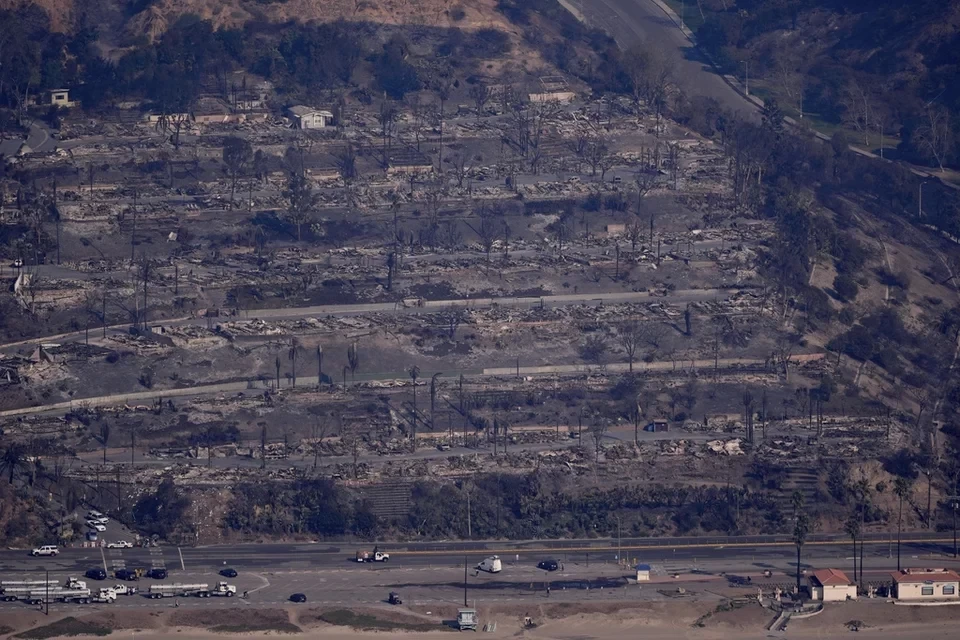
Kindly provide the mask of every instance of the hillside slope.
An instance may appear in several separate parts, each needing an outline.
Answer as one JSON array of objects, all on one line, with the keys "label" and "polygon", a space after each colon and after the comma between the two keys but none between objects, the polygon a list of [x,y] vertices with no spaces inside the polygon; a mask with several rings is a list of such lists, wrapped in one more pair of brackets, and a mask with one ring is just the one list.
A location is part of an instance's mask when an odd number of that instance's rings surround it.
[{"label": "hillside slope", "polygon": [[758,93],[773,95],[794,115],[801,111],[827,124],[845,126],[863,146],[878,146],[881,127],[886,135],[901,134],[900,151],[910,160],[935,166],[955,164],[957,157],[956,117],[960,111],[960,83],[955,82],[960,71],[960,3],[956,0],[919,0],[907,3],[896,0],[815,0],[809,1],[705,0],[697,4],[703,8],[703,19],[695,9],[687,14],[698,23],[698,42],[718,60],[725,71],[743,77],[748,67],[751,85]]},{"label": "hillside slope", "polygon": [[100,25],[99,14],[106,12],[122,16],[122,24],[117,26],[128,35],[157,36],[182,15],[194,14],[213,23],[214,27],[240,27],[252,21],[269,22],[331,22],[339,19],[366,20],[382,23],[470,28],[507,26],[506,20],[495,10],[496,0],[476,0],[462,4],[446,0],[219,0],[105,0],[92,7],[78,0],[0,0],[0,8],[12,8],[27,4],[37,5],[49,15],[53,30],[71,31],[77,22],[94,13],[99,15],[92,20]]}]

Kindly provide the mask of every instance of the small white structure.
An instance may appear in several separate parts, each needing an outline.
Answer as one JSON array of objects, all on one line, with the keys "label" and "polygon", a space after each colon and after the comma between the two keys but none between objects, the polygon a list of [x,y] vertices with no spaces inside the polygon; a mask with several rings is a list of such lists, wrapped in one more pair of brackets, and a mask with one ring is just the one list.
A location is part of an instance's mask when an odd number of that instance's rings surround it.
[{"label": "small white structure", "polygon": [[636,580],[639,582],[650,581],[651,568],[649,564],[637,564],[635,568],[636,570]]},{"label": "small white structure", "polygon": [[293,118],[298,129],[315,129],[324,128],[330,125],[333,120],[333,115],[330,111],[317,109],[302,105],[296,105],[289,108],[288,111]]},{"label": "small white structure", "polygon": [[908,568],[891,574],[893,581],[893,594],[899,601],[954,600],[960,598],[960,576],[955,571],[942,568]]},{"label": "small white structure", "polygon": [[815,571],[809,578],[811,595],[812,599],[827,602],[845,601],[849,599],[857,599],[857,586],[849,580],[845,573],[837,569],[828,568]]},{"label": "small white structure", "polygon": [[67,108],[76,106],[76,102],[70,100],[69,89],[54,89],[49,92],[49,105]]}]

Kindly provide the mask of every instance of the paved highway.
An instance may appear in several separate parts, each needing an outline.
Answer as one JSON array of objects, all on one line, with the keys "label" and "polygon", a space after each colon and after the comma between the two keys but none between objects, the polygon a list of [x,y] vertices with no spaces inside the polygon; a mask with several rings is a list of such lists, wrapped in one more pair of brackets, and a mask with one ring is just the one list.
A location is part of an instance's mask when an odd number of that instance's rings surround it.
[{"label": "paved highway", "polygon": [[[617,538],[593,539],[464,542],[410,542],[380,543],[380,548],[392,554],[390,564],[366,565],[352,561],[355,551],[374,544],[359,542],[334,542],[220,545],[193,547],[164,546],[132,549],[66,548],[55,558],[32,558],[26,549],[0,551],[0,572],[79,571],[98,566],[115,567],[111,560],[121,558],[126,566],[161,566],[171,570],[211,570],[226,566],[252,570],[259,569],[334,568],[346,570],[365,570],[371,567],[448,566],[461,565],[465,556],[472,562],[487,555],[497,554],[506,559],[535,565],[538,560],[553,557],[579,563],[591,561],[601,564],[615,561],[618,548]],[[711,563],[745,571],[762,566],[763,562],[795,562],[795,548],[789,536],[708,536],[676,538],[621,538],[619,548],[624,558],[638,558],[642,561],[676,563]],[[935,557],[941,564],[951,559],[952,545],[950,533],[905,533],[902,548],[903,559]],[[814,534],[807,543],[803,555],[805,565],[812,559],[845,558],[851,551],[850,540],[841,534]],[[868,539],[869,556],[875,565],[889,565],[890,556],[895,550],[895,542],[889,534],[869,534]]]},{"label": "paved highway", "polygon": [[[483,604],[550,601],[566,602],[663,600],[657,589],[682,585],[701,599],[721,601],[724,595],[754,594],[756,587],[789,589],[795,579],[795,550],[787,537],[760,536],[735,538],[621,539],[619,551],[625,565],[618,564],[618,543],[612,539],[513,542],[383,543],[379,547],[392,555],[388,563],[363,564],[352,561],[357,548],[373,548],[370,543],[245,544],[190,548],[169,546],[123,550],[91,548],[66,550],[57,558],[30,558],[25,550],[0,552],[0,580],[49,579],[64,580],[96,566],[111,572],[119,568],[164,567],[169,571],[167,582],[215,584],[222,568],[236,569],[238,576],[229,580],[241,592],[249,592],[249,598],[179,599],[176,606],[212,608],[279,605],[293,593],[305,593],[311,604],[354,606],[381,604],[389,591],[400,590],[406,603],[439,607],[457,604],[463,595],[464,564],[471,568],[482,558],[495,552],[503,559],[504,571],[495,575],[469,572],[469,599]],[[802,568],[837,567],[845,570],[852,564],[849,547],[836,536],[815,536],[804,551]],[[928,534],[907,534],[922,541],[903,544],[903,566],[957,566],[957,562],[944,556],[948,548]],[[896,566],[894,546],[886,536],[873,536],[865,554],[866,580],[875,583],[889,583],[889,571]],[[172,601],[157,602],[138,597],[122,597],[105,609],[173,607]],[[640,561],[652,565],[652,582],[648,585],[631,584],[629,564]],[[554,573],[538,570],[536,563],[552,557],[562,565]],[[103,609],[96,605],[55,605],[50,608],[61,611]],[[3,603],[0,611],[24,607],[21,603]],[[155,581],[144,579],[136,585],[143,592]],[[93,586],[117,583],[113,578]]]},{"label": "paved highway", "polygon": [[675,77],[682,88],[690,95],[702,95],[714,98],[724,107],[745,116],[756,117],[757,107],[734,89],[721,77],[715,73],[712,66],[690,42],[673,19],[653,0],[579,0],[576,4],[588,22],[603,29],[613,36],[622,48],[627,49],[634,44],[643,43],[672,57],[676,63]]}]

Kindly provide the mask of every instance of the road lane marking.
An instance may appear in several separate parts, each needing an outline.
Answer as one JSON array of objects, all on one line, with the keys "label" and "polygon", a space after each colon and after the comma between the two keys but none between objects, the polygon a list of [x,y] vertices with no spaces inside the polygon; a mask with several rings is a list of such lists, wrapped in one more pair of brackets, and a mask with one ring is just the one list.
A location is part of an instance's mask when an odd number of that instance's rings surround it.
[{"label": "road lane marking", "polygon": [[177,548],[180,559],[181,565],[181,569],[185,571],[185,566],[182,551],[180,547],[178,546]]},{"label": "road lane marking", "polygon": [[100,546],[101,556],[105,573],[109,574],[109,570],[107,566],[106,556],[105,555],[104,548]]}]

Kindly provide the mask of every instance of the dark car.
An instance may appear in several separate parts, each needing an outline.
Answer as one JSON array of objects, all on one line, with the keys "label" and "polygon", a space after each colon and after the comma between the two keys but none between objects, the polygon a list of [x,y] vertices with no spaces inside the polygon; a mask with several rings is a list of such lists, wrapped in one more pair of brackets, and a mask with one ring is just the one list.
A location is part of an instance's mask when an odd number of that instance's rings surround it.
[{"label": "dark car", "polygon": [[307,600],[306,595],[302,593],[295,593],[290,596],[290,601],[296,603],[305,603]]},{"label": "dark car", "polygon": [[95,580],[104,580],[107,578],[107,574],[105,570],[101,568],[91,568],[86,571],[85,576],[90,579]]},{"label": "dark car", "polygon": [[219,572],[221,576],[229,578],[234,578],[238,576],[237,571],[231,568],[225,568]]},{"label": "dark car", "polygon": [[398,605],[402,604],[402,599],[399,593],[395,592],[390,592],[388,600],[389,604]]},{"label": "dark car", "polygon": [[120,580],[131,581],[138,580],[138,576],[136,571],[134,570],[123,568],[125,569],[117,569],[115,572],[115,577]]},{"label": "dark car", "polygon": [[550,572],[555,571],[559,569],[559,563],[555,560],[545,560],[538,563],[537,568]]},{"label": "dark car", "polygon": [[161,580],[166,579],[168,575],[166,569],[160,568],[152,568],[146,573],[147,577],[152,579]]}]

